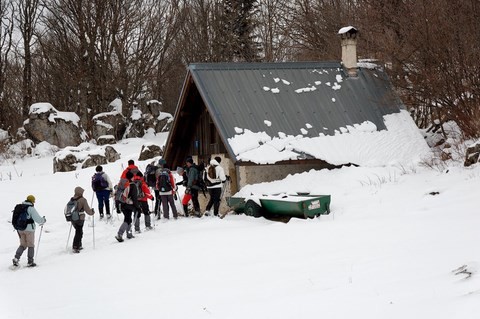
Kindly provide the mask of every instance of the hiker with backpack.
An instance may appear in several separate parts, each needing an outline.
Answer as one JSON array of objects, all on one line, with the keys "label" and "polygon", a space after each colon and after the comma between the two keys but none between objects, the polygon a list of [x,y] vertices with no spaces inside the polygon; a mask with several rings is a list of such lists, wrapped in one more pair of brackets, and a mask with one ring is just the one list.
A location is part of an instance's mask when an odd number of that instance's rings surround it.
[{"label": "hiker with backpack", "polygon": [[[134,177],[139,170],[137,166],[135,165],[134,160],[128,160],[127,164],[128,164],[127,168],[123,171],[120,177],[120,180],[118,184],[114,190],[116,194],[118,190],[118,187],[123,185],[126,181],[126,173],[130,171],[132,172],[132,173]],[[115,208],[118,214],[122,212],[121,208],[121,204],[116,197],[115,204]],[[123,187],[120,191],[120,194],[122,190],[123,192]]]},{"label": "hiker with backpack", "polygon": [[15,255],[12,261],[14,267],[19,267],[19,261],[24,251],[28,248],[27,255],[27,267],[35,267],[36,263],[34,261],[35,251],[35,223],[42,225],[46,222],[45,217],[41,217],[34,206],[35,198],[33,195],[28,195],[25,201],[15,207],[12,218],[12,223],[18,234],[20,242],[20,244],[16,251]]},{"label": "hiker with backpack", "polygon": [[199,178],[200,180],[200,174],[198,166],[196,165],[191,157],[188,157],[186,161],[186,167],[187,183],[184,197],[182,200],[182,204],[185,212],[189,211],[188,210],[188,203],[190,199],[192,200],[194,211],[195,216],[201,217],[200,206],[198,199],[198,192],[202,189],[200,185]]},{"label": "hiker with backpack", "polygon": [[160,202],[160,200],[158,192],[156,189],[156,172],[158,168],[159,167],[155,165],[155,161],[152,162],[146,166],[146,169],[144,175],[144,180],[147,185],[152,189],[153,189],[155,196],[155,203],[154,210],[155,216],[157,216]]},{"label": "hiker with backpack", "polygon": [[211,160],[209,165],[205,173],[205,179],[210,197],[209,202],[207,203],[205,215],[210,215],[210,211],[213,205],[213,212],[214,216],[218,216],[221,198],[223,184],[225,183],[227,179],[224,170],[220,165],[221,159],[218,155],[215,158]]},{"label": "hiker with backpack", "polygon": [[96,173],[92,177],[92,188],[96,195],[98,203],[98,207],[100,216],[100,220],[104,218],[104,206],[106,211],[107,219],[111,219],[110,206],[110,195],[113,187],[110,179],[108,175],[103,171],[103,167],[99,164],[96,168]]},{"label": "hiker with backpack", "polygon": [[138,201],[141,208],[139,211],[136,211],[134,226],[136,233],[140,233],[140,218],[143,212],[145,220],[145,226],[148,231],[154,228],[151,225],[151,221],[149,208],[148,203],[148,199],[153,200],[153,197],[148,186],[144,180],[144,176],[141,172],[137,172],[136,176],[134,176],[133,182],[135,183],[139,192],[137,196]]},{"label": "hiker with backpack", "polygon": [[174,198],[176,190],[175,180],[172,173],[166,166],[166,162],[164,159],[160,159],[158,163],[159,167],[156,172],[157,179],[156,192],[160,198],[165,219],[169,219],[169,205],[171,208],[174,219],[178,219],[178,213],[175,204]]},{"label": "hiker with backpack", "polygon": [[115,237],[118,242],[124,242],[123,235],[126,231],[128,239],[134,238],[131,227],[132,221],[132,213],[136,211],[140,211],[141,209],[138,199],[138,191],[136,186],[133,180],[134,175],[131,171],[127,171],[125,175],[126,182],[122,191],[118,187],[116,197],[120,203],[121,210],[124,215],[124,220],[118,231],[117,235]]},{"label": "hiker with backpack", "polygon": [[[83,197],[84,191],[83,187],[77,186],[74,190],[74,195],[67,204],[67,206],[65,210],[67,221],[70,219],[71,224],[75,230],[72,247],[72,253],[79,253],[83,248],[82,242],[83,236],[83,228],[85,220],[85,214],[93,216],[95,212],[94,209],[89,206],[87,199]],[[71,218],[68,218],[67,214],[71,214]]]},{"label": "hiker with backpack", "polygon": [[128,166],[126,168],[122,173],[120,178],[122,179],[126,178],[126,173],[129,171],[131,171],[135,177],[136,174],[139,170],[137,166],[135,164],[134,160],[128,160]]}]

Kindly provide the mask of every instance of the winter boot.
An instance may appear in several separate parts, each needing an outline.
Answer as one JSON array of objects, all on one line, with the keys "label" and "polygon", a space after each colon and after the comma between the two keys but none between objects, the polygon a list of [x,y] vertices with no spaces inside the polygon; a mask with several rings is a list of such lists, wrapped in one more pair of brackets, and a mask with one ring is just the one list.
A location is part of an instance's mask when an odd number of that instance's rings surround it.
[{"label": "winter boot", "polygon": [[123,238],[122,238],[124,233],[126,232],[129,227],[129,225],[125,222],[123,222],[120,227],[118,231],[118,235],[114,237],[120,242],[123,242]]},{"label": "winter boot", "polygon": [[146,229],[150,230],[151,229],[152,229],[151,223],[151,219],[150,214],[146,214],[145,217],[145,223]]},{"label": "winter boot", "polygon": [[132,224],[128,225],[127,232],[127,239],[130,239],[135,238],[132,233],[131,225]]},{"label": "winter boot", "polygon": [[17,267],[18,265],[19,267],[19,259],[15,258],[12,259],[13,266]]},{"label": "winter boot", "polygon": [[140,218],[137,216],[134,223],[134,228],[136,233],[140,233],[141,232],[140,227]]},{"label": "winter boot", "polygon": [[185,217],[189,217],[188,209],[188,205],[183,205],[183,209],[185,214]]}]

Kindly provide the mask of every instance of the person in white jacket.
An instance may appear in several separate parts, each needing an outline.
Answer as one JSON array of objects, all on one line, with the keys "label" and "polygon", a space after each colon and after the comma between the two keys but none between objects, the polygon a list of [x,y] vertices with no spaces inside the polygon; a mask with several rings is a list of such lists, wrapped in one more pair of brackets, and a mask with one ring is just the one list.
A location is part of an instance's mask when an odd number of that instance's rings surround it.
[{"label": "person in white jacket", "polygon": [[27,207],[28,220],[28,224],[25,230],[17,230],[20,242],[19,246],[12,261],[14,267],[19,267],[19,261],[24,251],[28,248],[27,255],[28,262],[27,267],[35,267],[36,263],[34,262],[35,232],[35,223],[42,225],[46,222],[45,217],[41,217],[35,208],[34,209],[35,198],[33,195],[29,195],[25,201],[21,203]]},{"label": "person in white jacket", "polygon": [[214,216],[218,216],[219,209],[220,205],[222,190],[223,185],[227,179],[224,170],[220,165],[221,159],[218,155],[213,159],[211,159],[210,164],[207,168],[206,173],[207,183],[207,188],[210,195],[209,201],[206,207],[205,215],[210,215],[212,206],[214,210],[213,212]]}]

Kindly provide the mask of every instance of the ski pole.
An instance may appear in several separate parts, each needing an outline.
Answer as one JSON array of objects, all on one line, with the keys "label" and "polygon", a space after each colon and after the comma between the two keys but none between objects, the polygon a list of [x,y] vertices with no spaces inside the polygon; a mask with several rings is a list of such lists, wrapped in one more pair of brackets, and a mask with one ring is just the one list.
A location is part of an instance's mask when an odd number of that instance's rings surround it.
[{"label": "ski pole", "polygon": [[42,223],[40,233],[37,245],[37,248],[35,254],[35,261],[37,258],[38,252],[40,244],[40,242],[42,234],[43,229],[43,225]]},{"label": "ski pole", "polygon": [[95,249],[95,220],[94,215],[92,219],[93,229],[93,249]]},{"label": "ski pole", "polygon": [[68,250],[68,246],[69,240],[70,237],[73,224],[71,222],[71,225],[67,239],[66,250]]}]

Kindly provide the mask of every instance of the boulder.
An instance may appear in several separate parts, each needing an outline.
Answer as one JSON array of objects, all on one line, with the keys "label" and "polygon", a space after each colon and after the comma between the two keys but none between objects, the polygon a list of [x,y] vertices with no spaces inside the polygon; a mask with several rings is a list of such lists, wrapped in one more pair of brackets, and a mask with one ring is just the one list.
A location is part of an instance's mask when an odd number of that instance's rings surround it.
[{"label": "boulder", "polygon": [[111,135],[101,135],[103,136],[99,136],[96,141],[98,146],[99,145],[116,144],[116,141],[115,136]]},{"label": "boulder", "polygon": [[92,154],[94,155],[89,155],[83,162],[81,168],[82,166],[82,169],[94,166],[102,165],[107,164],[107,159],[105,156],[97,154]]},{"label": "boulder", "polygon": [[92,118],[93,122],[93,127],[92,132],[93,136],[96,140],[100,137],[106,135],[110,135],[114,136],[117,140],[121,139],[125,132],[126,128],[126,120],[124,116],[120,113],[116,111],[101,113],[96,115]]},{"label": "boulder", "polygon": [[464,166],[467,167],[479,162],[480,154],[480,142],[478,142],[472,145],[467,148],[466,153],[465,159]]},{"label": "boulder", "polygon": [[157,132],[169,132],[173,123],[173,117],[170,113],[162,112],[161,113],[156,119],[156,123],[155,130]]},{"label": "boulder", "polygon": [[118,160],[120,157],[117,151],[112,146],[100,147],[95,149],[91,149],[89,144],[88,146],[83,144],[78,147],[68,147],[63,150],[56,153],[53,160],[53,164],[54,172],[64,172],[73,171],[80,167],[81,168],[86,168],[109,163]]},{"label": "boulder", "polygon": [[120,159],[120,154],[111,146],[106,146],[105,149],[105,156],[107,160],[108,163],[114,162]]},{"label": "boulder", "polygon": [[66,154],[65,156],[59,157],[55,156],[54,158],[53,169],[54,173],[57,172],[65,172],[72,171],[76,170],[78,162],[77,157],[73,154]]},{"label": "boulder", "polygon": [[87,135],[80,123],[80,118],[74,112],[59,112],[50,103],[35,103],[30,106],[29,117],[24,123],[24,128],[30,138],[36,143],[45,141],[50,144],[55,145],[61,148],[74,145],[78,145],[86,139]]},{"label": "boulder", "polygon": [[148,115],[144,115],[139,109],[134,109],[130,117],[127,121],[127,127],[126,131],[124,135],[124,138],[128,138],[143,137],[145,133],[145,118],[149,116]]},{"label": "boulder", "polygon": [[154,158],[154,157],[163,156],[163,150],[160,146],[153,144],[144,144],[141,149],[139,157],[139,159],[137,160],[141,161]]},{"label": "boulder", "polygon": [[129,138],[142,137],[146,134],[149,129],[153,129],[156,133],[163,132],[168,132],[173,124],[173,117],[170,113],[160,112],[160,116],[155,116],[149,113],[142,113],[142,111],[138,109],[134,109],[131,116],[128,120],[128,126],[124,136],[124,138]]},{"label": "boulder", "polygon": [[147,113],[151,114],[154,118],[156,118],[161,114],[162,108],[162,104],[160,101],[156,100],[150,100],[146,102],[146,109]]}]

